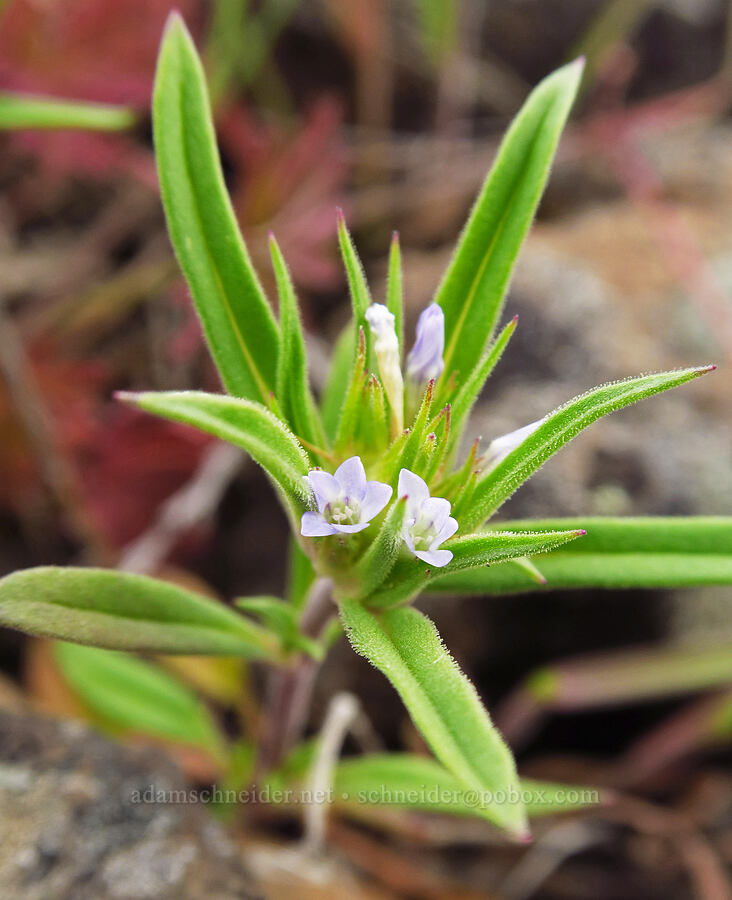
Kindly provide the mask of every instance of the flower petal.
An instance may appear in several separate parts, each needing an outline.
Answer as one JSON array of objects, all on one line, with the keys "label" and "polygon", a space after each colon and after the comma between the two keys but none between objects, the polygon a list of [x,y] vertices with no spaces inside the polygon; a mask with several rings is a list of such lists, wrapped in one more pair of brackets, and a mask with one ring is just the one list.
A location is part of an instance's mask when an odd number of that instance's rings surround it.
[{"label": "flower petal", "polygon": [[424,501],[429,498],[429,487],[423,479],[404,467],[400,472],[398,482],[398,498],[408,496],[408,509],[418,511]]},{"label": "flower petal", "polygon": [[315,496],[317,504],[318,510],[322,513],[327,505],[334,502],[340,498],[341,494],[341,488],[339,482],[329,473],[319,470],[313,470],[307,476],[310,486]]},{"label": "flower petal", "polygon": [[453,553],[448,550],[441,550],[418,551],[414,551],[416,556],[425,562],[435,567],[443,567],[449,563],[453,557]]},{"label": "flower petal", "polygon": [[414,552],[414,545],[410,530],[415,523],[414,517],[409,519],[405,520],[402,530],[402,538],[410,551]]},{"label": "flower petal", "polygon": [[432,302],[421,314],[417,323],[415,343],[407,358],[407,374],[413,380],[419,382],[425,382],[440,375],[444,367],[443,355],[444,349],[444,313],[438,304]]},{"label": "flower petal", "polygon": [[343,494],[350,499],[355,501],[362,502],[365,496],[367,486],[365,469],[359,456],[353,456],[342,463],[336,470],[334,474],[336,479],[340,486]]},{"label": "flower petal", "polygon": [[370,522],[361,522],[361,523],[350,525],[333,524],[332,526],[336,532],[344,533],[348,534],[360,532],[369,526]]},{"label": "flower petal", "polygon": [[371,521],[386,505],[389,501],[393,492],[391,486],[385,483],[374,481],[368,481],[365,496],[361,506],[361,521]]},{"label": "flower petal", "polygon": [[437,497],[430,497],[422,503],[420,515],[422,522],[431,522],[436,532],[440,531],[450,515],[451,505],[449,501],[443,498]]},{"label": "flower petal", "polygon": [[545,417],[494,439],[487,448],[482,465],[483,471],[487,471],[495,467],[535,431],[545,421]]},{"label": "flower petal", "polygon": [[430,548],[432,550],[436,549],[443,542],[447,540],[455,534],[459,526],[457,520],[452,517],[448,517],[448,518],[438,533]]},{"label": "flower petal", "polygon": [[301,535],[311,537],[331,535],[337,532],[334,526],[327,522],[320,514],[310,511],[303,513],[301,520]]}]

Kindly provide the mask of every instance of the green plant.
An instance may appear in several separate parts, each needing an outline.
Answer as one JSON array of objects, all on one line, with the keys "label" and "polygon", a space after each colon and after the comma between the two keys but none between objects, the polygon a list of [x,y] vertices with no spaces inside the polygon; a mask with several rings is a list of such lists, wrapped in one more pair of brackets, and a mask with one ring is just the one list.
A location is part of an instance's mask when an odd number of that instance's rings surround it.
[{"label": "green plant", "polygon": [[[238,600],[242,615],[213,601],[154,579],[102,570],[41,568],[18,572],[0,581],[0,622],[13,627],[94,647],[153,653],[231,655],[267,663],[275,673],[276,718],[257,753],[260,782],[299,780],[305,753],[291,700],[331,643],[336,608],[351,644],[388,677],[439,762],[398,756],[342,763],[333,776],[356,794],[382,779],[397,787],[427,781],[447,788],[431,807],[484,817],[520,838],[527,834],[527,787],[518,781],[514,761],[474,689],[445,648],[432,622],[410,604],[422,592],[502,593],[542,586],[611,586],[732,583],[732,523],[730,519],[516,522],[494,527],[487,520],[552,454],[601,416],[707,373],[713,365],[645,375],[596,387],[535,422],[459,460],[458,451],[473,406],[517,325],[515,319],[496,335],[512,268],[536,209],[581,76],[581,61],[560,69],[537,86],[511,127],[465,227],[434,302],[421,315],[415,344],[402,367],[404,341],[399,244],[392,244],[385,304],[375,303],[342,216],[338,232],[351,295],[353,320],[335,350],[328,385],[319,405],[309,386],[305,345],[293,284],[274,237],[270,246],[279,299],[279,322],[275,319],[239,232],[224,185],[202,68],[181,19],[172,17],[163,40],[154,92],[153,123],[160,182],[170,235],[227,394],[188,392],[122,394],[120,399],[157,415],[201,429],[244,449],[266,471],[292,526],[291,589],[288,599],[261,597]],[[105,674],[102,654],[76,658],[70,644],[61,653],[62,663],[89,704],[101,708],[105,691],[85,689],[88,679],[120,681],[119,691],[134,690],[142,707],[160,702],[170,688],[131,663],[120,679],[117,655]],[[168,735],[186,733],[170,722],[137,710],[140,717]],[[195,743],[212,743],[207,719],[196,714]],[[177,697],[168,714],[193,717],[190,698]],[[548,801],[542,812],[574,804]],[[119,702],[127,725],[133,705]],[[231,748],[232,769],[241,749]]]}]

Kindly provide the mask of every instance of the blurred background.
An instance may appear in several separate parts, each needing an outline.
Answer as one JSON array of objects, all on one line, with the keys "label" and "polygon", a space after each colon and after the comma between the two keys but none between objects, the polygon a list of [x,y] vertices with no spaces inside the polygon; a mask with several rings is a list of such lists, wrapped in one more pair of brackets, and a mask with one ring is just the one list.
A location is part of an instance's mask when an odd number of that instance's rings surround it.
[{"label": "blurred background", "polygon": [[[534,83],[564,61],[585,53],[587,77],[508,299],[507,314],[521,316],[516,337],[485,391],[473,430],[488,439],[537,419],[559,403],[600,382],[648,370],[718,362],[717,374],[597,424],[547,466],[503,508],[502,516],[729,514],[732,500],[732,124],[732,11],[727,0],[181,0],[10,0],[0,5],[0,89],[131,106],[136,123],[121,133],[5,130],[0,137],[0,563],[3,573],[44,563],[110,565],[177,578],[223,597],[283,591],[286,522],[257,468],[202,435],[119,406],[114,389],[219,388],[166,236],[152,153],[149,106],[158,42],[169,10],[180,9],[205,59],[227,180],[246,240],[266,287],[273,286],[265,239],[273,230],[292,269],[310,338],[313,380],[322,385],[329,352],[349,312],[335,237],[336,207],[343,207],[378,300],[383,295],[389,239],[396,228],[402,240],[409,328],[432,295],[503,131]],[[533,849],[506,847],[469,822],[366,830],[335,822],[330,833],[342,867],[330,882],[300,887],[298,896],[337,897],[347,870],[350,897],[722,898],[732,857],[732,691],[720,676],[699,693],[692,673],[732,648],[731,591],[713,588],[680,592],[579,592],[422,602],[518,754],[523,774],[610,787],[616,802],[588,814],[540,823]],[[420,750],[419,739],[387,682],[339,643],[318,677],[309,728],[316,730],[334,691],[355,691],[382,746]],[[43,644],[0,632],[0,705],[27,704],[64,716],[85,712]],[[211,777],[204,760],[178,752],[191,777]],[[271,838],[266,828],[240,838],[261,848]],[[560,685],[550,697],[535,688],[548,674]]]}]

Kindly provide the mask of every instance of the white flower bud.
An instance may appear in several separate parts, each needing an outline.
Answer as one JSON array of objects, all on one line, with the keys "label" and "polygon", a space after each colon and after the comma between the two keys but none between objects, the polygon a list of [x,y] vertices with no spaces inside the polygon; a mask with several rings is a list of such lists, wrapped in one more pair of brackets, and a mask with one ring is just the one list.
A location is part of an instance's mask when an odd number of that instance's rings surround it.
[{"label": "white flower bud", "polygon": [[382,383],[391,408],[393,429],[397,434],[403,430],[403,380],[400,362],[399,344],[394,325],[395,317],[384,304],[372,303],[366,311],[366,317],[374,340],[374,350]]}]

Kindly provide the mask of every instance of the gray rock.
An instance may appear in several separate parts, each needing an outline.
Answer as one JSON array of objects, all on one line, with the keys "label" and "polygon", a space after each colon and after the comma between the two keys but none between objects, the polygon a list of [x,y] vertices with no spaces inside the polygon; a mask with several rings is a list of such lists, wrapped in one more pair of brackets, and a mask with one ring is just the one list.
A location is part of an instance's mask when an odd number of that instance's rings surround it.
[{"label": "gray rock", "polygon": [[197,803],[139,801],[153,792],[185,792],[187,787],[179,771],[161,755],[150,749],[133,749],[109,742],[80,724],[0,712],[0,879],[3,900],[190,900],[228,900],[261,897],[241,858],[241,851]]}]

